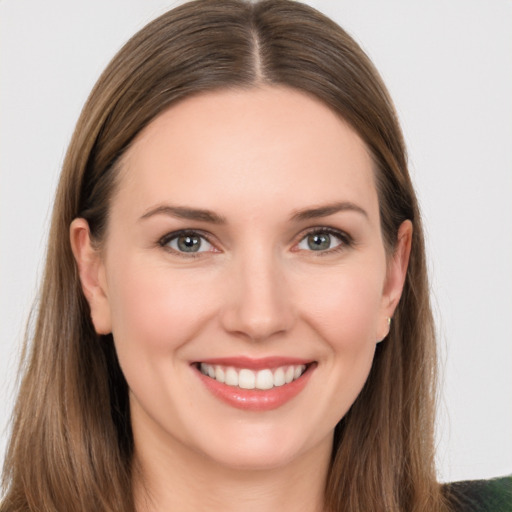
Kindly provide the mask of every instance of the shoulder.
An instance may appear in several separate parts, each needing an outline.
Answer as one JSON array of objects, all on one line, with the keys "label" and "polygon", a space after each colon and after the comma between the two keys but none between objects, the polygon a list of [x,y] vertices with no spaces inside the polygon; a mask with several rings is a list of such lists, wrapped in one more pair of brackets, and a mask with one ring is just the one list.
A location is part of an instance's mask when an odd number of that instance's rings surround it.
[{"label": "shoulder", "polygon": [[461,481],[443,485],[443,493],[451,504],[454,512],[512,512],[512,475],[510,476],[487,480]]}]

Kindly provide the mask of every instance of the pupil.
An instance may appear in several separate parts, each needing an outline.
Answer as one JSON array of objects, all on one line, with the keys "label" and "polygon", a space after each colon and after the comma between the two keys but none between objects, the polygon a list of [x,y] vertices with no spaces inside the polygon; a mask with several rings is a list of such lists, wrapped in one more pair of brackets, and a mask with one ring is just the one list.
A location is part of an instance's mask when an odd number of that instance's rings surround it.
[{"label": "pupil", "polygon": [[308,247],[312,250],[316,251],[329,249],[330,245],[330,236],[327,234],[314,234],[308,236]]},{"label": "pupil", "polygon": [[186,252],[197,252],[200,247],[200,238],[196,236],[186,235],[181,235],[178,240],[178,246],[181,251]]}]

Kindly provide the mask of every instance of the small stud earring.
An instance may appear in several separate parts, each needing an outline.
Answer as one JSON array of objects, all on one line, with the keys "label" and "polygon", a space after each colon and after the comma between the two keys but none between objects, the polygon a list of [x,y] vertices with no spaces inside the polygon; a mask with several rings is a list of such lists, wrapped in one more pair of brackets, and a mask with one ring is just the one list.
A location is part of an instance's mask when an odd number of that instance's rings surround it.
[{"label": "small stud earring", "polygon": [[[380,340],[377,341],[377,344],[380,343],[385,340],[389,333],[389,329],[388,329],[388,333]],[[391,324],[391,319],[390,317],[386,317],[387,322],[388,326],[388,328],[390,328]]]}]

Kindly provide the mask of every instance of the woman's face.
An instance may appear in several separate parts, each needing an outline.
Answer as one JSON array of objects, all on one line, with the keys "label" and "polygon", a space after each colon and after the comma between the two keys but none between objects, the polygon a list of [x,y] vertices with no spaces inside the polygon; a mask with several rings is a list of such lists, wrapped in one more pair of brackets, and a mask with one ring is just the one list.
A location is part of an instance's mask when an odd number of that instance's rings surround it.
[{"label": "woman's face", "polygon": [[352,405],[369,374],[377,342],[388,333],[387,317],[392,316],[403,283],[410,232],[404,226],[397,254],[386,258],[380,226],[379,209],[371,158],[363,142],[347,124],[320,102],[292,89],[275,87],[208,93],[184,100],[163,113],[140,134],[122,161],[119,187],[112,200],[108,228],[101,255],[90,248],[85,222],[74,221],[71,237],[97,332],[112,332],[121,366],[128,383],[135,443],[138,450],[178,450],[201,455],[224,466],[243,468],[274,468],[316,452],[329,453],[334,427]]}]

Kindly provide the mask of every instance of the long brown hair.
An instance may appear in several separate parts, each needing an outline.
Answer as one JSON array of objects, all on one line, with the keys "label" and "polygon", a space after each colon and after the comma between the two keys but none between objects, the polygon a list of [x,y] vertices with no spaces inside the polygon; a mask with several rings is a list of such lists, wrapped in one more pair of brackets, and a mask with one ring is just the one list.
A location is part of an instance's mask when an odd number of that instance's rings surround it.
[{"label": "long brown hair", "polygon": [[83,109],[65,159],[54,206],[45,271],[34,335],[28,345],[3,476],[4,496],[1,512],[28,511],[135,511],[132,495],[133,451],[127,385],[118,364],[111,336],[97,336],[91,323],[88,305],[83,295],[69,240],[69,226],[74,217],[86,218],[95,241],[101,243],[116,182],[117,163],[138,133],[160,113],[185,96],[221,88],[248,88],[263,84],[285,85],[316,96],[354,127],[366,144],[374,159],[383,235],[388,253],[393,252],[400,223],[409,218],[414,226],[411,256],[403,294],[386,341],[378,345],[370,376],[358,398],[336,429],[330,470],[325,492],[325,510],[350,512],[387,511],[444,511],[441,493],[435,477],[433,436],[436,356],[421,220],[407,168],[405,147],[392,102],[376,70],[364,52],[338,25],[308,6],[289,0],[265,0],[253,3],[236,0],[197,0],[173,9],[145,27],[126,44],[103,73]]}]

